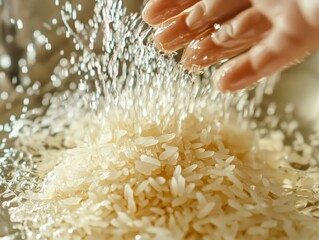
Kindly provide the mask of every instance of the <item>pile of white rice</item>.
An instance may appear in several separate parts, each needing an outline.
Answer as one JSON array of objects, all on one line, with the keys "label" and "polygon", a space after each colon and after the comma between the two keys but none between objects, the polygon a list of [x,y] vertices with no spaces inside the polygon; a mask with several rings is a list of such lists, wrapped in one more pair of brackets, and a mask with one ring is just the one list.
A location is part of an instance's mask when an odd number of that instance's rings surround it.
[{"label": "pile of white rice", "polygon": [[[133,112],[125,112],[120,108],[114,108],[100,115],[81,112],[77,115],[57,108],[48,111],[45,117],[31,125],[30,132],[20,133],[18,148],[26,152],[32,152],[37,175],[44,180],[40,193],[28,192],[19,196],[25,200],[10,209],[12,220],[20,223],[20,227],[29,239],[206,239],[316,239],[318,232],[318,221],[314,218],[299,214],[296,209],[297,197],[294,190],[298,175],[291,170],[278,168],[284,155],[282,142],[269,139],[260,139],[244,125],[244,121],[240,124],[233,120],[221,120],[217,118],[212,106],[205,106],[187,115],[182,121],[178,121],[179,115],[172,112],[169,125],[158,124],[146,115],[143,120],[139,120],[139,128],[133,127],[136,122]],[[53,117],[58,125],[51,129],[61,129],[54,132],[41,130],[41,126],[49,123]],[[72,115],[74,120],[68,127],[66,123]],[[166,118],[159,113],[158,118]]]}]

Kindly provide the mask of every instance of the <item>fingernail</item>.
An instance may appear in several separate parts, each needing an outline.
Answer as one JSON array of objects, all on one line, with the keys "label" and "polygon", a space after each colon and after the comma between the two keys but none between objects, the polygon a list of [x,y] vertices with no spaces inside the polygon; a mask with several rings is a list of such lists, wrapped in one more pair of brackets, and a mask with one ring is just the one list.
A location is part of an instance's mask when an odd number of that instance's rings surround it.
[{"label": "fingernail", "polygon": [[152,26],[155,26],[159,24],[163,21],[166,20],[165,13],[162,8],[163,7],[159,6],[158,2],[150,0],[145,6],[142,12],[142,17],[145,22]]},{"label": "fingernail", "polygon": [[199,59],[202,59],[198,57],[198,54],[196,50],[191,47],[192,44],[189,45],[184,51],[181,60],[181,62],[186,69],[191,70],[193,68],[198,66]]},{"label": "fingernail", "polygon": [[193,6],[189,11],[189,13],[186,19],[186,25],[188,26],[189,30],[196,30],[202,27],[203,27],[203,20],[202,22],[203,17],[205,14],[205,4],[202,2],[200,2]]},{"label": "fingernail", "polygon": [[233,48],[252,44],[254,40],[258,38],[258,35],[250,35],[250,33],[234,33],[234,29],[232,25],[228,24],[223,26],[218,30],[211,35],[211,39],[216,45],[227,48]]},{"label": "fingernail", "polygon": [[213,80],[215,84],[215,86],[223,92],[232,91],[236,91],[237,89],[236,85],[237,85],[238,80],[233,79],[229,78],[229,74],[230,76],[232,75],[231,72],[233,71],[233,67],[231,63],[228,63],[220,68],[216,71],[213,77]]},{"label": "fingernail", "polygon": [[253,77],[252,77],[248,75],[244,77],[239,78],[233,75],[233,67],[231,63],[227,63],[227,64],[223,66],[214,73],[213,79],[215,86],[223,92],[233,92],[244,89],[245,88],[251,85],[254,81]]},{"label": "fingernail", "polygon": [[267,31],[271,26],[268,20],[263,17],[260,13],[253,10],[248,10],[248,12],[243,15],[239,16],[233,20],[222,25],[216,32],[212,34],[212,39],[217,45],[230,47],[231,46],[247,43],[247,42],[259,39],[261,35]]},{"label": "fingernail", "polygon": [[177,0],[171,1],[165,0],[167,1],[159,0],[150,0],[146,5],[143,10],[142,15],[144,20],[149,24],[153,26],[159,25],[161,23],[173,17],[178,15],[186,9],[187,9],[192,6],[198,1],[196,0]]},{"label": "fingernail", "polygon": [[189,45],[185,50],[182,57],[182,60],[181,60],[183,64],[186,69],[191,69],[195,66],[201,68],[208,66],[215,63],[216,59],[216,54],[218,51],[215,45],[213,45],[211,39],[210,41],[210,37],[206,37],[201,39],[192,41]]},{"label": "fingernail", "polygon": [[176,25],[176,21],[172,21],[172,22],[166,24],[156,30],[154,34],[154,41],[156,45],[157,48],[163,51],[173,51],[175,50],[174,46],[176,46],[179,40],[176,36],[174,36],[175,31],[170,30],[170,29],[175,27]]},{"label": "fingernail", "polygon": [[211,37],[212,37],[213,42],[214,42],[219,45],[221,45],[231,40],[233,40],[233,29],[231,25],[227,24],[228,25],[223,25],[219,30],[213,33]]},{"label": "fingernail", "polygon": [[229,72],[230,70],[230,69],[226,67],[225,67],[222,69],[217,70],[213,76],[213,80],[215,87],[223,92],[227,91],[228,90],[227,85],[225,86],[224,82],[222,80],[226,74],[228,70]]},{"label": "fingernail", "polygon": [[198,32],[193,32],[189,31],[188,26],[186,26],[185,20],[186,16],[186,12],[182,14],[165,22],[161,27],[157,29],[154,36],[154,40],[157,47],[161,49],[161,50],[170,51],[170,52],[175,51],[183,47],[187,44],[192,40],[198,36]]},{"label": "fingernail", "polygon": [[149,23],[148,13],[150,9],[152,4],[151,5],[151,1],[149,1],[145,6],[142,12],[142,17],[145,22]]},{"label": "fingernail", "polygon": [[208,36],[200,39],[192,41],[190,45],[186,48],[183,54],[182,61],[186,69],[191,69],[193,65],[199,66],[202,68],[218,63],[218,62],[232,57],[236,55],[240,52],[246,49],[246,45],[232,46],[227,47],[225,46],[221,46],[212,41],[211,34]]}]

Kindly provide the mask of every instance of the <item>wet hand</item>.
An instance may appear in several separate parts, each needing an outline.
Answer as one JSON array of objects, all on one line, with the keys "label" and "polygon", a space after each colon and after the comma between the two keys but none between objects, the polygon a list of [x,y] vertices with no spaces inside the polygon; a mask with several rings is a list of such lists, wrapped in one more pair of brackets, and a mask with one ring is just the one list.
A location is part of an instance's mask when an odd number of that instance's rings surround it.
[{"label": "wet hand", "polygon": [[306,56],[319,48],[319,22],[317,17],[319,13],[319,0],[184,0],[150,0],[144,10],[143,15],[145,21],[156,28],[154,40],[158,48],[167,52],[175,51],[185,47],[182,62],[187,69],[194,67],[202,68],[216,63],[224,59],[235,57],[220,67],[213,77],[222,91],[235,91],[249,86],[262,78],[298,62]]}]

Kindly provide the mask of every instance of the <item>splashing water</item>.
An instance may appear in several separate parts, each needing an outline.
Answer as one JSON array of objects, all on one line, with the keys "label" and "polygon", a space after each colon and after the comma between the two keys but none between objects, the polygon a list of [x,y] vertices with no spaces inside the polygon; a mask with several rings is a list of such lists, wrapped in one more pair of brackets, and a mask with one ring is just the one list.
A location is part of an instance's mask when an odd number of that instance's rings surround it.
[{"label": "splashing water", "polygon": [[[300,135],[291,147],[284,146],[285,133],[295,133],[298,124],[287,115],[287,121],[279,132],[278,128],[279,118],[275,116],[274,106],[270,104],[262,124],[253,120],[263,115],[260,105],[264,93],[270,93],[276,79],[260,84],[255,91],[255,97],[250,100],[250,92],[242,92],[235,95],[221,95],[214,87],[209,79],[214,69],[208,69],[199,74],[185,72],[172,55],[167,56],[158,53],[151,42],[151,29],[145,25],[137,14],[126,15],[126,11],[121,1],[97,0],[91,17],[86,24],[78,20],[78,14],[86,7],[65,1],[55,1],[56,8],[61,10],[61,17],[64,27],[59,33],[60,38],[70,39],[74,46],[68,59],[63,52],[50,77],[54,89],[67,85],[71,89],[53,94],[44,87],[40,89],[42,107],[29,109],[27,105],[38,100],[38,96],[25,98],[21,116],[12,118],[10,123],[0,126],[5,136],[0,147],[1,153],[1,165],[0,180],[2,191],[3,207],[8,209],[18,235],[28,239],[58,238],[65,239],[115,239],[124,238],[147,239],[154,238],[176,239],[205,237],[209,239],[260,237],[280,237],[294,238],[300,236],[314,239],[318,222],[313,218],[299,213],[295,210],[317,217],[316,201],[317,187],[316,161],[312,158],[313,148],[306,146]],[[25,87],[22,97],[28,96],[28,87]],[[299,149],[304,149],[302,157],[295,152]],[[257,133],[252,132],[249,128],[255,128]],[[48,38],[43,45],[51,43]],[[299,170],[306,166],[306,171]]]}]

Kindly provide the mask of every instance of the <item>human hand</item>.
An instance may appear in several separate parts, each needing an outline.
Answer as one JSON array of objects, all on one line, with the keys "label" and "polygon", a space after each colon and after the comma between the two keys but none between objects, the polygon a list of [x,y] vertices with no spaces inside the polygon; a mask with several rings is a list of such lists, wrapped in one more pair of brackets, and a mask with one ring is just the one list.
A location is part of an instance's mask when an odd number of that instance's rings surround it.
[{"label": "human hand", "polygon": [[143,12],[144,21],[157,28],[154,39],[158,48],[164,51],[174,51],[186,46],[182,60],[185,67],[190,70],[193,66],[202,68],[216,63],[224,59],[235,57],[220,67],[214,75],[214,79],[222,91],[235,91],[247,87],[263,77],[296,63],[312,52],[319,49],[319,0],[184,0],[150,0]]}]

